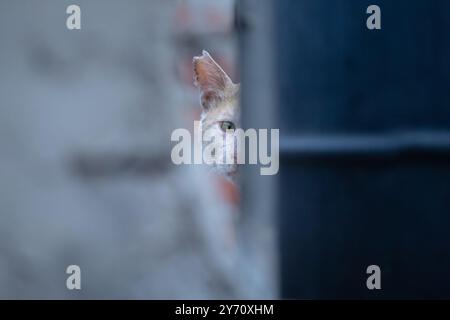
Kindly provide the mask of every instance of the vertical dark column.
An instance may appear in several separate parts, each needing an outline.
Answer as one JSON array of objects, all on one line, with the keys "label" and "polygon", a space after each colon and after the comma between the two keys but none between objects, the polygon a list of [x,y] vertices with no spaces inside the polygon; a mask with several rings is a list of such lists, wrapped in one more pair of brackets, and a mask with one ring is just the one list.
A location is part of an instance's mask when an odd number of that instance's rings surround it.
[{"label": "vertical dark column", "polygon": [[[284,298],[450,298],[450,27],[450,2],[445,0],[391,1],[319,0],[275,1],[275,78],[282,145],[282,160],[280,172],[278,217],[280,221],[281,293]],[[371,3],[381,7],[382,29],[373,31],[366,29],[366,9]],[[377,264],[381,269],[381,290],[368,290],[366,286],[366,267]]]},{"label": "vertical dark column", "polygon": [[[274,47],[273,33],[275,29],[273,22],[273,0],[243,0],[237,2],[236,23],[239,34],[241,80],[241,92],[242,122],[243,128],[265,129],[278,128],[275,96]],[[241,272],[249,290],[247,297],[265,298],[277,298],[279,294],[278,250],[276,238],[277,231],[277,182],[278,176],[260,176],[260,167],[255,165],[247,165],[242,168],[241,173],[242,181],[241,185],[242,213],[240,217],[241,227],[240,235],[244,258]]]}]

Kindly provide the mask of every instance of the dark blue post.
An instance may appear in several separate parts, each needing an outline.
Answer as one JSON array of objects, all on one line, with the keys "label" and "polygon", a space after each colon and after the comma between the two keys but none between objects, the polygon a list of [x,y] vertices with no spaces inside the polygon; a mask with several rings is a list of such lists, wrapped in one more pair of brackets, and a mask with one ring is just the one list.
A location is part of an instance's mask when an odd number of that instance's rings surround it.
[{"label": "dark blue post", "polygon": [[[284,298],[450,298],[450,1],[444,0],[379,0],[375,1],[335,0],[274,1],[274,33],[277,109],[279,113],[282,154],[279,187],[279,206],[281,265],[281,293]],[[366,26],[366,8],[374,3],[381,8],[381,30],[368,30]],[[366,286],[368,265],[378,265],[381,269],[381,290],[369,290]]]}]

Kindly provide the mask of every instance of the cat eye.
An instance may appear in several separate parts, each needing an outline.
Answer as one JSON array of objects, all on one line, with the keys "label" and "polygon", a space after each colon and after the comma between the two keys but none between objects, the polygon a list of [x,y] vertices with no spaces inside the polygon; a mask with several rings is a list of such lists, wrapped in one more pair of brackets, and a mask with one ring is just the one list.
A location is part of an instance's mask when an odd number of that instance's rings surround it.
[{"label": "cat eye", "polygon": [[232,122],[228,121],[221,121],[220,120],[219,125],[222,131],[226,132],[228,130],[235,130],[235,126]]}]

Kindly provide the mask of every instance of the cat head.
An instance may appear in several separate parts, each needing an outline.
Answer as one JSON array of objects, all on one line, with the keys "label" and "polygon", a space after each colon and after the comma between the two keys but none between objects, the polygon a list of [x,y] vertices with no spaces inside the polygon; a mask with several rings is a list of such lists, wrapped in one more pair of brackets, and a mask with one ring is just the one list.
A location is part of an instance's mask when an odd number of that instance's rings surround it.
[{"label": "cat head", "polygon": [[201,129],[206,136],[204,140],[209,141],[212,135],[223,139],[226,137],[225,143],[215,151],[213,156],[217,159],[224,159],[227,154],[233,155],[234,160],[234,164],[226,164],[222,161],[216,161],[213,167],[216,171],[233,179],[237,173],[236,154],[236,144],[230,131],[240,128],[239,84],[234,84],[230,78],[208,52],[203,51],[202,55],[193,58],[194,72],[194,83],[200,92],[200,100],[202,109],[201,122]]}]

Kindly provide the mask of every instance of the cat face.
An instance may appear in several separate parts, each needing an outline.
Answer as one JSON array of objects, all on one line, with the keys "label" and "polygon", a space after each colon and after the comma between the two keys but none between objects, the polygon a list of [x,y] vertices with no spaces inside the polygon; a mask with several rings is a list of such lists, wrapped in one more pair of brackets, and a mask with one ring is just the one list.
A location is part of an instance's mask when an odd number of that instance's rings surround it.
[{"label": "cat face", "polygon": [[[208,52],[203,51],[202,56],[194,57],[194,82],[200,92],[200,99],[202,108],[201,123],[201,129],[204,135],[203,141],[211,141],[215,136],[221,139],[225,142],[214,151],[213,157],[215,160],[212,166],[214,170],[231,178],[235,178],[237,171],[236,157],[237,157],[236,143],[234,134],[228,131],[240,128],[239,84],[234,84],[229,77],[224,71],[213,59]],[[233,163],[222,161],[228,156],[233,159]]]}]

